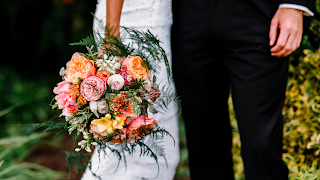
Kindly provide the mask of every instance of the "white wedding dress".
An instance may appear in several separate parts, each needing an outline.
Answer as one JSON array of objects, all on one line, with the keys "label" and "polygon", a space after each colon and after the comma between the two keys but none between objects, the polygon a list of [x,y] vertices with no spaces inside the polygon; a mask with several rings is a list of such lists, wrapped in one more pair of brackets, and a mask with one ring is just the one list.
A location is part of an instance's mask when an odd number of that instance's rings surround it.
[{"label": "white wedding dress", "polygon": [[[168,58],[171,62],[170,36],[170,30],[172,22],[171,0],[124,0],[121,17],[120,26],[124,26],[130,28],[134,28],[138,30],[146,31],[148,29],[156,36],[160,39],[162,46],[168,55]],[[158,167],[156,163],[151,157],[145,156],[140,156],[139,145],[137,151],[132,155],[126,153],[127,168],[124,163],[123,159],[115,173],[118,163],[118,158],[109,152],[106,156],[101,152],[100,161],[97,151],[94,151],[91,159],[92,165],[92,171],[98,175],[103,180],[150,180],[155,178],[158,172]],[[171,133],[175,140],[175,147],[172,139],[168,135],[164,138],[162,143],[165,147],[165,151],[168,167],[167,166],[163,158],[159,157],[159,165],[160,167],[159,174],[156,179],[161,180],[173,180],[177,166],[179,162],[179,138],[178,121],[179,117],[177,104],[175,102],[171,102],[168,107],[168,110],[163,114],[158,113],[152,116],[157,120],[159,126],[164,128]],[[95,18],[93,28],[96,32],[98,30],[101,35],[104,36],[104,29],[99,29],[99,23],[97,19],[103,20],[104,25],[106,20],[106,0],[99,0],[96,7]],[[165,85],[174,89],[174,84],[172,80],[169,84],[164,63],[161,66],[161,71],[157,76],[157,81],[161,86]],[[97,179],[92,174],[88,167],[86,171],[82,176],[82,180],[92,180]]]}]

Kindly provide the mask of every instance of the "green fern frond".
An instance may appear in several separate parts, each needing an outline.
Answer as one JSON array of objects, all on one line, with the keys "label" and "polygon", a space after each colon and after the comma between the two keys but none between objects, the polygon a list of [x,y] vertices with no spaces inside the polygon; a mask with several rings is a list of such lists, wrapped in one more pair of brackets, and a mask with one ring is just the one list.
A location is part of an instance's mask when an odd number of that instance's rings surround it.
[{"label": "green fern frond", "polygon": [[181,105],[181,101],[177,95],[177,92],[175,91],[171,88],[170,87],[166,88],[166,86],[163,86],[160,91],[161,93],[160,97],[159,97],[154,103],[155,108],[159,108],[163,110],[164,111],[165,111],[169,108],[167,106],[173,101],[177,102],[180,110],[180,115],[182,110]]},{"label": "green fern frond", "polygon": [[155,178],[159,175],[160,168],[159,166],[158,159],[157,155],[153,152],[151,148],[143,142],[141,141],[136,141],[136,142],[140,147],[140,156],[146,156],[146,155],[154,159],[157,164],[158,170],[158,172]]},{"label": "green fern frond", "polygon": [[69,43],[69,45],[73,46],[77,45],[91,47],[93,46],[92,50],[96,52],[97,52],[97,48],[94,36],[90,35],[91,36],[88,36],[79,41],[80,42]]},{"label": "green fern frond", "polygon": [[65,151],[66,155],[67,164],[69,168],[69,178],[71,174],[71,170],[74,164],[75,164],[77,169],[76,172],[77,173],[84,171],[85,171],[87,164],[85,160],[85,158],[89,158],[88,159],[91,157],[87,154],[85,154],[81,152],[79,153],[69,152]]}]

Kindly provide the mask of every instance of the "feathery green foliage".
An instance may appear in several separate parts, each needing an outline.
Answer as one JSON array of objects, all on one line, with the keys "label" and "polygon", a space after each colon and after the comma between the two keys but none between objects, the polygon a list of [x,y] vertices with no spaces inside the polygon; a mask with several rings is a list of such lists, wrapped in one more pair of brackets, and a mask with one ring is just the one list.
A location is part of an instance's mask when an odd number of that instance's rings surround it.
[{"label": "feathery green foliage", "polygon": [[85,171],[85,170],[87,166],[87,162],[85,161],[86,157],[88,159],[90,159],[90,156],[88,154],[84,154],[83,152],[78,153],[70,152],[65,151],[66,155],[67,164],[69,168],[69,178],[71,174],[71,170],[74,164],[75,164],[77,169],[76,172],[77,173]]}]

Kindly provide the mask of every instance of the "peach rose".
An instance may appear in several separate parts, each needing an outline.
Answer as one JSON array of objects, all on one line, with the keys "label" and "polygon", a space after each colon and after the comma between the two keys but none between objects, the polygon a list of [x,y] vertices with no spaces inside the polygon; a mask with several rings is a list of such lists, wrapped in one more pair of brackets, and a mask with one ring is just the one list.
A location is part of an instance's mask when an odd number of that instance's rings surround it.
[{"label": "peach rose", "polygon": [[95,71],[94,62],[82,56],[78,53],[74,53],[71,59],[67,64],[67,68],[64,76],[65,80],[69,82],[73,82],[75,85],[78,81],[78,77],[82,78],[83,79],[87,78],[87,77],[95,75]]},{"label": "peach rose", "polygon": [[145,61],[144,61],[138,56],[128,56],[123,62],[122,66],[126,66],[127,70],[127,73],[131,75],[133,79],[134,79],[141,80],[139,79],[147,80],[149,77],[150,73],[147,66]]}]

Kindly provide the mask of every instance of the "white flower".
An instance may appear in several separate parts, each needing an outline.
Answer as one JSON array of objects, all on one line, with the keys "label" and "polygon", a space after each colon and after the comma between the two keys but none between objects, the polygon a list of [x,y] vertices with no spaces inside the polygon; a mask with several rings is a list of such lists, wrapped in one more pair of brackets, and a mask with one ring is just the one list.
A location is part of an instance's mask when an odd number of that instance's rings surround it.
[{"label": "white flower", "polygon": [[75,151],[75,152],[79,152],[81,149],[80,148],[76,148]]},{"label": "white flower", "polygon": [[91,148],[88,146],[84,149],[88,152],[91,152]]},{"label": "white flower", "polygon": [[90,101],[89,106],[91,111],[97,111],[97,101]]},{"label": "white flower", "polygon": [[127,75],[127,81],[130,82],[132,81],[132,75]]},{"label": "white flower", "polygon": [[124,85],[124,80],[122,76],[118,74],[113,74],[115,75],[110,76],[107,82],[107,83],[111,88],[113,90],[120,90]]},{"label": "white flower", "polygon": [[99,100],[97,104],[98,112],[102,114],[106,114],[108,110],[108,105],[105,99],[103,98],[100,100]]},{"label": "white flower", "polygon": [[59,74],[60,76],[64,76],[66,71],[66,70],[63,66],[60,70]]},{"label": "white flower", "polygon": [[117,63],[118,58],[116,57],[108,57],[108,56],[104,54],[103,57],[103,59],[98,59],[96,62],[96,63],[99,68],[100,66],[99,71],[107,70],[106,71],[112,74],[115,74],[115,70],[120,68],[121,66],[121,65],[118,61]]},{"label": "white flower", "polygon": [[88,135],[84,135],[83,138],[87,140],[88,138],[89,140],[89,136]]},{"label": "white flower", "polygon": [[82,145],[81,140],[79,143],[78,141],[78,146],[81,146]]},{"label": "white flower", "polygon": [[99,136],[95,134],[94,135],[94,139],[97,139],[95,140],[99,139]]},{"label": "white flower", "polygon": [[84,132],[84,128],[82,127],[78,127],[77,130],[78,132],[82,132],[83,133]]},{"label": "white flower", "polygon": [[97,113],[98,107],[98,102],[96,101],[90,101],[89,104],[90,110],[94,113],[97,118],[99,118],[98,111]]},{"label": "white flower", "polygon": [[152,118],[153,116],[153,115],[149,107],[147,109],[148,118]]},{"label": "white flower", "polygon": [[92,142],[90,143],[94,146],[97,146],[99,144],[96,142]]},{"label": "white flower", "polygon": [[61,116],[70,117],[70,118],[75,116],[74,115],[73,113],[69,113],[63,110],[62,109],[62,113],[58,116],[61,117]]}]

